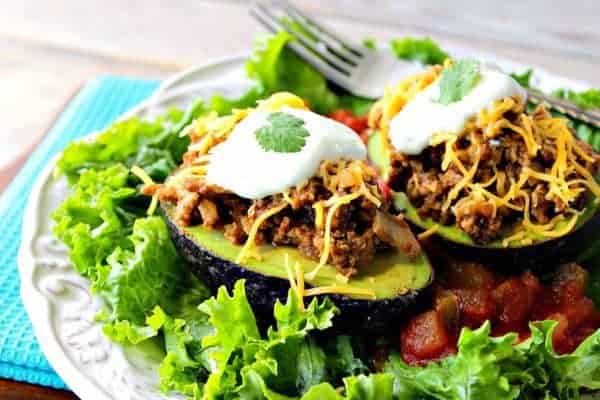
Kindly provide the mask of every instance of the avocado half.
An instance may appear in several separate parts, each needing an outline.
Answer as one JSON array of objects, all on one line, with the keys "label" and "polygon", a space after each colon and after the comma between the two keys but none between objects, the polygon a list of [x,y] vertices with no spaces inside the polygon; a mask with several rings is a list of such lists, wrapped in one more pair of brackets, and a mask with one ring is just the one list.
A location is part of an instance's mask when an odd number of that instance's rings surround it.
[{"label": "avocado half", "polygon": [[[585,210],[579,217],[575,228],[564,236],[549,239],[541,236],[533,234],[523,240],[530,239],[534,244],[525,244],[521,241],[512,242],[505,246],[501,238],[483,246],[474,242],[467,233],[454,226],[440,225],[433,220],[429,218],[421,218],[418,214],[417,210],[410,202],[405,194],[394,192],[391,197],[395,210],[403,213],[407,220],[420,229],[425,230],[438,225],[435,235],[443,241],[444,247],[457,256],[505,268],[523,268],[542,269],[546,266],[552,266],[576,260],[581,254],[600,239],[600,199],[592,197],[586,203]],[[390,164],[390,155],[381,143],[380,132],[374,132],[369,138],[367,146],[369,161],[377,167],[382,177],[387,180],[389,176]],[[564,226],[562,222],[557,224],[557,231]],[[506,232],[503,237],[511,236],[511,232]]]},{"label": "avocado half", "polygon": [[[258,319],[265,324],[271,322],[273,306],[276,300],[285,301],[290,286],[285,265],[286,253],[289,258],[290,265],[299,264],[306,273],[317,267],[317,262],[306,258],[294,247],[263,245],[256,248],[261,260],[251,259],[239,265],[234,261],[242,247],[227,240],[221,231],[209,230],[200,226],[190,227],[179,227],[170,216],[172,207],[163,205],[163,210],[171,236],[178,251],[188,262],[194,274],[214,290],[223,285],[232,290],[236,280],[245,279],[247,296]],[[372,289],[377,299],[367,299],[341,295],[328,295],[341,311],[334,325],[337,331],[384,332],[401,324],[407,317],[420,310],[420,305],[426,306],[426,302],[420,301],[426,294],[433,279],[433,269],[425,253],[412,260],[400,252],[377,255],[374,261],[346,283],[341,283],[336,279],[337,271],[334,266],[325,265],[314,279],[305,281],[306,287],[340,285]]]}]

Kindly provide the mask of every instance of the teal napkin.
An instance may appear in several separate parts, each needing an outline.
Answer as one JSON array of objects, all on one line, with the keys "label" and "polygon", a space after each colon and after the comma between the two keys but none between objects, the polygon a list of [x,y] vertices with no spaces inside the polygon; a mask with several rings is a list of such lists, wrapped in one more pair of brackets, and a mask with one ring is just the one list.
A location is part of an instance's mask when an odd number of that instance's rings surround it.
[{"label": "teal napkin", "polygon": [[90,82],[82,89],[61,114],[23,168],[0,197],[0,377],[58,388],[68,388],[53,370],[41,351],[32,330],[31,324],[20,299],[19,288],[19,277],[17,269],[17,254],[20,242],[22,217],[29,193],[38,174],[52,157],[72,140],[91,132],[103,129],[123,113],[149,96],[159,86],[157,81],[144,80],[108,76],[98,78]]}]

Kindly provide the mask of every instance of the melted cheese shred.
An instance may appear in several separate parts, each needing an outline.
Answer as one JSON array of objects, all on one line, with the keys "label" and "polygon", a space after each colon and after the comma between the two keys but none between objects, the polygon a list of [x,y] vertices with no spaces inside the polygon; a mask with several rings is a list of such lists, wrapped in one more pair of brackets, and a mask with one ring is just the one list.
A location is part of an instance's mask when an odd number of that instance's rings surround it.
[{"label": "melted cheese shred", "polygon": [[[154,182],[150,176],[143,169],[136,165],[129,170],[140,179],[144,185],[149,186],[154,184]],[[154,194],[151,199],[151,202],[147,210],[147,216],[153,216],[158,206],[158,195]]]},{"label": "melted cheese shred", "polygon": [[435,224],[426,230],[422,232],[417,235],[418,240],[424,240],[433,235],[439,230],[439,224]]},{"label": "melted cheese shred", "polygon": [[287,203],[283,203],[262,213],[254,222],[251,228],[246,241],[236,259],[236,263],[240,264],[242,262],[249,256],[248,252],[249,253],[254,245],[256,236],[261,225],[269,218],[273,216],[281,211],[289,205]]},{"label": "melted cheese shred", "polygon": [[[565,119],[553,117],[541,108],[530,114],[525,113],[525,106],[520,98],[507,97],[495,102],[489,108],[479,111],[475,117],[468,121],[461,133],[443,133],[432,135],[430,146],[445,145],[441,166],[443,172],[453,166],[463,177],[449,192],[442,206],[443,211],[453,208],[463,200],[472,199],[489,201],[494,207],[494,212],[502,206],[523,214],[523,222],[513,235],[504,240],[504,245],[508,246],[510,242],[524,240],[524,245],[532,235],[550,238],[561,236],[575,228],[580,212],[567,208],[586,190],[600,198],[600,186],[584,164],[596,162],[595,158],[585,149],[583,144],[574,136]],[[499,144],[508,131],[521,137],[530,160],[536,157],[545,145],[551,145],[556,151],[555,159],[551,167],[539,172],[532,167],[523,167],[516,181],[494,167],[494,176],[485,183],[474,182],[480,164],[484,143],[480,143],[482,136],[487,145],[493,145],[496,140]],[[430,86],[447,65],[434,67],[421,74],[410,77],[387,90],[383,98],[374,105],[369,115],[369,127],[380,130],[386,149],[390,146],[389,130],[391,121],[416,94]],[[531,193],[525,192],[524,185],[531,180],[546,183],[548,188],[546,199],[558,200],[568,209],[545,224],[537,224],[531,221]],[[460,159],[461,150],[457,145],[462,138],[467,138],[477,151],[469,166]],[[491,193],[492,186],[496,193]],[[508,114],[513,116],[509,121]]]},{"label": "melted cheese shred", "polygon": [[361,196],[360,192],[354,193],[337,198],[334,197],[329,200],[330,204],[330,208],[327,213],[324,237],[324,247],[320,257],[319,263],[316,268],[305,276],[309,279],[314,279],[320,270],[326,263],[329,257],[331,242],[331,225],[336,211],[343,205],[347,204]]},{"label": "melted cheese shred", "polygon": [[303,292],[305,297],[329,294],[350,295],[367,299],[374,300],[377,298],[375,293],[372,289],[364,288],[359,288],[347,286],[330,285],[332,286],[324,286],[307,289]]},{"label": "melted cheese shred", "polygon": [[358,288],[345,285],[332,285],[316,287],[305,289],[304,272],[298,263],[295,264],[293,270],[289,262],[289,256],[286,252],[284,260],[290,286],[297,295],[300,300],[299,305],[300,310],[304,310],[304,303],[302,298],[329,294],[348,295],[366,299],[374,300],[377,298],[375,293],[372,289],[366,288]]}]

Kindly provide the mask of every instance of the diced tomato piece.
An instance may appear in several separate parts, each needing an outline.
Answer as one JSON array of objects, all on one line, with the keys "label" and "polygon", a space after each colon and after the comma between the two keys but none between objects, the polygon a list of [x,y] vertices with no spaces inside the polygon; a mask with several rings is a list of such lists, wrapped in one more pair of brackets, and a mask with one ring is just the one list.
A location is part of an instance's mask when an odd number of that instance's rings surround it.
[{"label": "diced tomato piece", "polygon": [[458,299],[460,314],[460,321],[461,325],[473,328],[477,328],[487,320],[491,320],[496,312],[495,304],[489,291],[478,289],[458,289],[452,291],[457,295]]},{"label": "diced tomato piece", "polygon": [[430,310],[412,319],[401,331],[401,352],[404,360],[409,363],[420,363],[437,359],[454,351],[453,338],[449,335],[441,318],[435,310]]},{"label": "diced tomato piece", "polygon": [[377,182],[378,188],[385,200],[389,200],[391,196],[391,190],[388,183],[382,179],[378,177]]},{"label": "diced tomato piece", "polygon": [[367,127],[368,126],[367,119],[366,117],[352,117],[347,119],[345,124],[356,132],[359,133],[363,132]]},{"label": "diced tomato piece", "polygon": [[468,263],[462,262],[451,263],[442,273],[444,275],[448,288],[455,289],[473,289],[490,290],[497,285],[497,277],[491,269],[487,268],[480,264],[470,262]]},{"label": "diced tomato piece", "polygon": [[359,136],[364,144],[367,145],[368,143],[369,137],[370,135],[369,130],[365,129],[359,135]]},{"label": "diced tomato piece", "polygon": [[586,323],[587,320],[593,318],[595,311],[595,306],[592,300],[588,298],[582,298],[561,310],[566,316],[573,327],[578,327]]},{"label": "diced tomato piece", "polygon": [[432,309],[412,319],[401,331],[401,349],[403,358],[409,363],[422,364],[438,359],[456,351],[456,342],[459,330],[464,326],[477,328],[486,320],[492,321],[492,335],[501,335],[510,332],[518,332],[520,341],[530,338],[529,321],[553,319],[558,322],[552,338],[555,351],[560,354],[571,353],[584,340],[600,328],[600,313],[591,299],[586,297],[587,271],[575,264],[564,265],[559,270],[553,282],[547,286],[543,286],[533,274],[526,272],[518,277],[503,277],[476,263],[452,262],[440,271],[441,277],[438,281]]},{"label": "diced tomato piece", "polygon": [[352,116],[353,115],[351,111],[346,109],[339,109],[332,112],[328,115],[328,117],[337,121],[343,123],[348,116]]},{"label": "diced tomato piece", "polygon": [[530,319],[536,299],[542,290],[540,285],[536,278],[526,272],[523,277],[514,277],[507,280],[501,284],[492,292],[492,296],[496,304],[497,310],[496,321],[499,325],[498,329],[502,332],[506,332],[515,331],[519,332],[525,329]]},{"label": "diced tomato piece", "polygon": [[355,131],[356,133],[360,134],[365,131],[368,126],[368,117],[366,116],[359,117],[354,115],[351,110],[343,109],[339,109],[329,114],[328,117],[337,121],[347,126]]},{"label": "diced tomato piece", "polygon": [[573,298],[581,298],[585,296],[588,279],[588,272],[583,268],[573,263],[561,266],[552,284],[552,287],[558,289],[568,290],[568,292],[562,292]]}]

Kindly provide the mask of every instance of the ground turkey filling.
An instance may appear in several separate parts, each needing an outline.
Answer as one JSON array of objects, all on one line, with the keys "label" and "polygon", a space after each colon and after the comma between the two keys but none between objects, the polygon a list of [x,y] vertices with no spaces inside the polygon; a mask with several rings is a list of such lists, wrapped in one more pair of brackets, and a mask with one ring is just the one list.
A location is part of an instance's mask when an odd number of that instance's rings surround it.
[{"label": "ground turkey filling", "polygon": [[[262,223],[255,238],[255,244],[285,245],[298,248],[301,253],[310,259],[319,260],[324,248],[324,225],[317,227],[315,221],[316,215],[315,204],[327,202],[334,194],[340,197],[357,191],[358,183],[344,166],[355,165],[359,162],[340,161],[331,164],[337,172],[333,179],[337,191],[333,193],[325,186],[321,177],[315,176],[306,183],[283,194],[278,194],[257,200],[248,200],[203,181],[190,178],[179,188],[168,184],[149,186],[144,189],[146,194],[156,194],[162,202],[176,204],[175,217],[177,225],[186,226],[201,225],[209,229],[222,230],[226,238],[237,245],[243,245],[256,219],[265,212],[287,202],[285,208]],[[393,217],[384,211],[385,205],[379,206],[362,195],[348,204],[340,206],[333,215],[328,263],[335,265],[346,277],[356,273],[359,267],[368,264],[378,251],[385,251],[395,246],[418,245],[401,217]],[[369,166],[360,163],[363,169],[362,182],[378,193],[376,172]],[[398,230],[409,235],[412,240],[396,239]],[[403,248],[408,253],[418,251],[412,248]],[[321,165],[321,171],[328,166]]]},{"label": "ground turkey filling", "polygon": [[[475,196],[467,190],[462,190],[448,208],[444,206],[450,192],[464,178],[455,161],[446,169],[442,169],[442,162],[447,146],[443,143],[429,147],[418,156],[410,156],[400,153],[393,154],[390,186],[393,190],[404,192],[423,218],[428,217],[444,225],[456,225],[465,232],[476,242],[484,244],[498,238],[502,228],[522,218],[524,212],[503,206],[498,206],[488,199]],[[479,163],[472,181],[500,198],[506,195],[511,183],[519,181],[523,168],[547,174],[557,159],[556,142],[542,136],[540,148],[535,156],[530,156],[523,136],[508,128],[490,140],[482,129],[474,129],[458,138],[454,146],[454,153],[468,171],[478,157]],[[548,195],[550,183],[530,176],[521,188],[529,197],[531,223],[536,224],[548,224],[554,217],[568,210],[583,210],[587,198],[583,190],[569,205],[553,194]],[[598,172],[599,158],[587,144],[575,139],[584,152],[594,159],[592,163],[579,157],[577,161],[594,175]],[[552,118],[544,109],[538,108],[532,115],[533,120]],[[516,125],[520,114],[510,110],[502,117]],[[569,172],[568,179],[585,179],[579,172]],[[524,207],[524,197],[511,200],[518,207]]]}]

